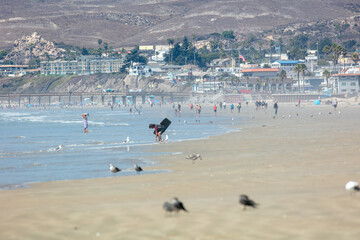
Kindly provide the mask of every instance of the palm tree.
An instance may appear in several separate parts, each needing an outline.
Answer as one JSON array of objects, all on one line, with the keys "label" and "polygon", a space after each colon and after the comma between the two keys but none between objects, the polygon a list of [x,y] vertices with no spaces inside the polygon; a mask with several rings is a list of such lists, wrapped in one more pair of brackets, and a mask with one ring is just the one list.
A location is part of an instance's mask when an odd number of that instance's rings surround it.
[{"label": "palm tree", "polygon": [[[167,39],[169,46],[170,49],[171,47],[171,45],[172,47],[174,43],[174,39],[170,38]],[[169,58],[170,65],[172,62],[172,58],[171,51],[169,48],[170,52],[169,50],[170,56],[170,60]]]},{"label": "palm tree", "polygon": [[[333,43],[331,47],[330,48],[330,52],[332,52],[333,53],[331,57],[332,60],[334,64],[334,69],[336,69],[336,66],[338,63],[340,56],[345,56],[347,53],[346,49],[343,46]],[[327,48],[326,50],[328,51],[329,49]],[[326,45],[324,48],[324,50],[326,46],[327,47]]]},{"label": "palm tree", "polygon": [[331,48],[327,45],[325,45],[323,49],[323,52],[327,55],[331,52]]},{"label": "palm tree", "polygon": [[281,79],[282,87],[282,93],[286,92],[285,91],[284,83],[284,79],[287,78],[287,75],[285,70],[281,70],[279,76],[280,81]]},{"label": "palm tree", "polygon": [[270,64],[272,60],[272,48],[275,44],[276,43],[272,40],[271,39],[269,43],[270,47]]},{"label": "palm tree", "polygon": [[303,92],[305,89],[305,83],[304,79],[305,73],[307,70],[307,66],[303,63],[299,65],[301,66],[301,71],[303,78]]},{"label": "palm tree", "polygon": [[323,71],[323,75],[326,79],[327,85],[328,88],[329,83],[328,85],[328,80],[331,74],[327,69]]},{"label": "palm tree", "polygon": [[302,71],[300,64],[297,64],[294,68],[294,72],[298,73],[297,74],[298,80],[298,91],[300,94],[300,81],[299,77],[300,79],[300,74]]},{"label": "palm tree", "polygon": [[102,43],[103,42],[102,39],[98,39],[97,41],[98,41],[99,48]]},{"label": "palm tree", "polygon": [[359,57],[359,53],[358,52],[354,52],[351,56],[351,59],[354,61],[355,65],[356,66],[360,59]]}]

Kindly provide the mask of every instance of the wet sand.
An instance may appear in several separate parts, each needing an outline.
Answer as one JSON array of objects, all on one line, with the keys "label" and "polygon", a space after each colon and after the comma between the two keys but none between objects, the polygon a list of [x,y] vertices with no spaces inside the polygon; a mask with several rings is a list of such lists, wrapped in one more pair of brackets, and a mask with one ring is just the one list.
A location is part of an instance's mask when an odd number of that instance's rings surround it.
[{"label": "wet sand", "polygon": [[[360,181],[360,107],[356,104],[344,104],[340,102],[338,111],[333,111],[330,105],[313,106],[310,102],[299,109],[292,104],[279,104],[279,112],[276,118],[271,107],[266,111],[254,111],[252,106],[247,108],[243,105],[241,115],[249,117],[239,131],[203,140],[190,141],[162,144],[152,151],[159,152],[183,152],[175,155],[164,155],[153,158],[162,164],[158,168],[172,170],[167,173],[85,180],[65,181],[35,184],[28,188],[0,192],[0,239],[137,239],[175,240],[228,239],[327,239],[360,239],[360,195],[353,197],[343,188],[348,180]],[[181,212],[177,215],[167,217],[162,209],[162,203],[176,196],[183,202],[189,213]],[[244,210],[238,201],[240,194],[246,194],[260,204],[257,208]],[[184,157],[191,153],[200,153],[204,159],[194,163]],[[229,117],[237,117],[236,111],[232,114],[228,113]],[[218,114],[223,114],[220,109]]]}]

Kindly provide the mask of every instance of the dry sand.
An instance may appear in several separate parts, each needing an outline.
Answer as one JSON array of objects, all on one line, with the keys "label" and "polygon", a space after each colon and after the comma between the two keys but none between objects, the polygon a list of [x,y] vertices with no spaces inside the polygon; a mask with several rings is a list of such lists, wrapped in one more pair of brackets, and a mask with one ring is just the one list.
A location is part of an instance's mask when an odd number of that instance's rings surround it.
[{"label": "dry sand", "polygon": [[[256,117],[245,124],[240,131],[203,140],[189,141],[178,143],[162,144],[152,151],[165,152],[183,152],[177,155],[164,155],[155,159],[161,162],[161,168],[173,171],[167,173],[85,180],[65,181],[35,184],[28,188],[0,192],[0,239],[125,239],[183,240],[230,239],[318,239],[360,239],[360,194],[355,197],[346,192],[344,186],[348,180],[360,181],[360,107],[355,104],[344,104],[339,107],[341,114],[332,110],[330,106],[313,106],[309,103],[299,109],[292,104],[280,104],[278,117],[273,118],[273,109],[269,108],[266,115],[263,111],[254,111],[252,107],[243,106],[241,115]],[[166,217],[162,209],[163,202],[170,200],[175,196],[182,200],[189,213],[182,212],[176,216]],[[244,211],[238,202],[239,194],[246,194],[260,204],[258,208]],[[201,153],[203,158],[195,164],[184,157],[190,153]]]}]

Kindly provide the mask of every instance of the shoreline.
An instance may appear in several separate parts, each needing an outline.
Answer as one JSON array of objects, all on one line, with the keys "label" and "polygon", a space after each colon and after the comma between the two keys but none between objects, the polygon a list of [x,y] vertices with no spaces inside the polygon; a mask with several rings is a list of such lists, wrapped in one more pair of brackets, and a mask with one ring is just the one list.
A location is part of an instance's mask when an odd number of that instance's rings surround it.
[{"label": "shoreline", "polygon": [[[151,173],[147,172],[147,174],[158,174],[157,168],[160,164],[153,160],[165,154],[174,154],[172,153],[162,153],[160,152],[155,155],[152,153],[152,149],[155,148],[160,147],[159,143],[151,142],[138,145],[130,145],[133,153],[137,153],[137,156],[132,156],[132,159],[138,159],[141,165],[145,166],[146,168],[153,169]],[[55,178],[52,180],[42,181],[41,179],[33,181],[27,182],[20,182],[6,183],[6,180],[1,186],[0,191],[4,191],[25,188],[31,188],[35,184],[43,183],[50,182],[48,183],[55,182],[68,181],[86,179],[100,179],[104,177],[90,177],[86,178],[86,176],[84,177],[75,178],[69,179],[63,179]],[[219,123],[215,123],[219,129],[207,136],[192,136],[192,138],[188,138],[188,136],[184,136],[184,139],[180,140],[173,140],[170,135],[171,141],[166,143],[160,143],[163,144],[180,143],[186,141],[199,141],[204,140],[212,136],[218,136],[230,132],[237,131],[231,126],[227,123],[226,127],[219,126]],[[185,117],[177,117],[173,116],[175,122],[179,121],[179,123],[182,119],[188,119],[192,127],[196,127],[193,122],[195,122],[196,117],[189,117],[190,111],[186,111]],[[117,174],[116,173],[116,177],[126,177],[134,174],[129,172],[131,172],[131,168],[126,168],[121,172]],[[167,111],[172,113],[171,105],[162,107]],[[147,108],[145,106],[145,111],[150,110],[152,111],[157,109],[150,108],[148,105]],[[207,121],[209,118],[209,112],[205,118],[207,119],[203,124],[207,125]],[[241,121],[234,124],[237,125],[242,125]],[[103,170],[104,172],[108,172],[106,166]],[[117,149],[118,147],[116,146],[112,149]],[[76,111],[78,109],[71,109]],[[113,112],[116,114],[116,111]],[[119,147],[123,147],[122,145]]]},{"label": "shoreline", "polygon": [[[155,147],[154,152],[180,152],[184,154],[152,156],[161,163],[161,169],[172,169],[168,173],[136,175],[124,178],[120,177],[34,184],[31,188],[0,192],[3,228],[0,237],[6,239],[61,239],[65,238],[80,239],[95,239],[100,237],[108,239],[211,239],[258,239],[357,239],[360,233],[357,227],[360,222],[357,214],[360,210],[357,199],[346,192],[344,187],[347,181],[360,181],[360,170],[357,166],[358,162],[360,128],[357,123],[360,118],[360,107],[340,106],[336,112],[328,106],[316,107],[308,104],[298,110],[292,105],[280,104],[278,117],[273,118],[273,109],[269,106],[268,113],[256,112],[249,108],[244,114],[254,116],[243,125],[240,131],[211,137],[207,139],[163,144]],[[163,202],[170,201],[172,197],[178,197],[190,212],[166,217],[161,208]],[[240,194],[246,194],[259,204],[259,208],[244,211],[237,201]],[[184,157],[190,153],[200,153],[203,159],[194,164]]]}]

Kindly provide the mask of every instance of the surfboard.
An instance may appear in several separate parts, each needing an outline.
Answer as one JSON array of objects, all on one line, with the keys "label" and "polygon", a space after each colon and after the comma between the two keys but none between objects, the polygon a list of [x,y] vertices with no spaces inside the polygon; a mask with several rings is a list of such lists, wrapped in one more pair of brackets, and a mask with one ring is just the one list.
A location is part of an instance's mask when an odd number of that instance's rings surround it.
[{"label": "surfboard", "polygon": [[165,118],[161,123],[160,121],[160,125],[162,125],[162,133],[164,133],[166,129],[170,126],[171,122],[169,119]]}]

